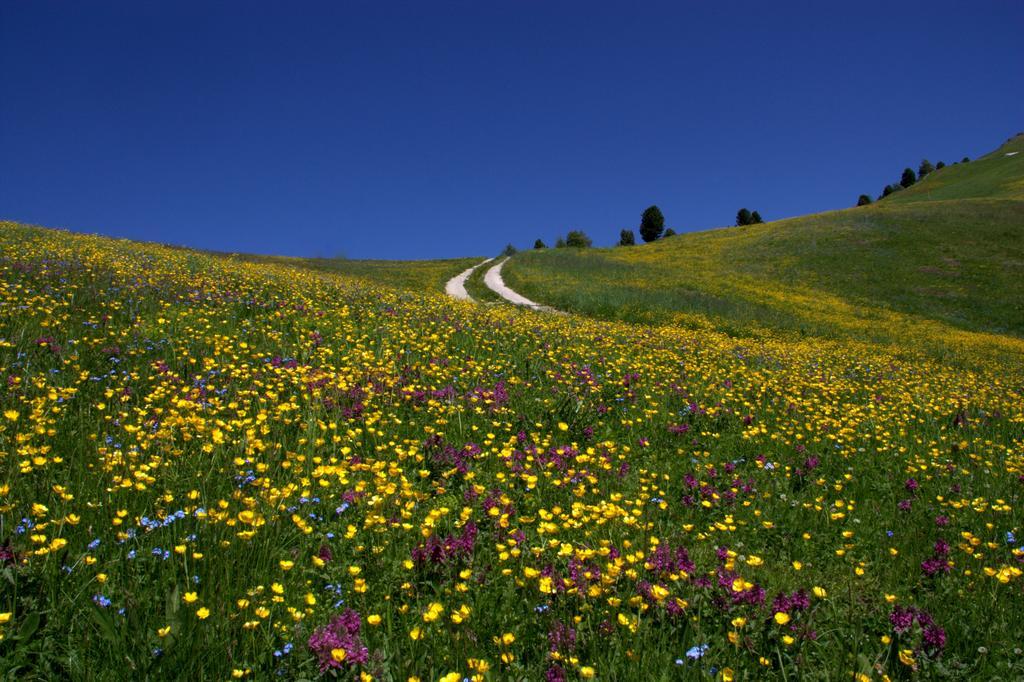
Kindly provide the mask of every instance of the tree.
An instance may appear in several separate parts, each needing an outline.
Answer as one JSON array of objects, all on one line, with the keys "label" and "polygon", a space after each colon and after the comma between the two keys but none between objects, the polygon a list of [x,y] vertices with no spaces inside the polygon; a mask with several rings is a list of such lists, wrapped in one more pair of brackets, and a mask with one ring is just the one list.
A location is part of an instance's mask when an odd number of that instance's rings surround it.
[{"label": "tree", "polygon": [[545,244],[541,239],[537,239],[534,244],[533,248],[536,249],[543,249],[547,248]]},{"label": "tree", "polygon": [[752,215],[750,211],[746,208],[741,208],[737,214],[736,221],[736,225],[739,226],[749,225],[751,222]]},{"label": "tree", "polygon": [[944,168],[946,164],[942,161],[938,161],[935,167],[936,171],[937,170]]},{"label": "tree", "polygon": [[760,215],[758,211],[754,210],[751,214],[751,224],[760,224],[764,222]]},{"label": "tree", "polygon": [[582,248],[587,248],[592,245],[592,241],[583,231],[573,230],[568,233],[564,244],[569,247]]},{"label": "tree", "polygon": [[645,242],[651,242],[656,240],[661,236],[664,229],[664,217],[661,211],[656,205],[652,205],[643,211],[639,231],[642,238]]},{"label": "tree", "polygon": [[961,161],[961,163],[969,163],[970,160],[969,157],[965,156]]},{"label": "tree", "polygon": [[900,184],[903,188],[907,188],[915,184],[916,180],[916,176],[913,170],[909,167],[904,169],[901,179]]},{"label": "tree", "polygon": [[872,203],[870,196],[866,194],[861,194],[858,199],[857,206],[861,206],[868,205]]},{"label": "tree", "polygon": [[671,228],[667,228],[663,234],[663,238],[667,238],[676,235],[676,232]]},{"label": "tree", "polygon": [[886,197],[890,195],[903,189],[902,185],[896,184],[890,184],[885,187],[883,191],[882,198]]},{"label": "tree", "polygon": [[562,248],[566,247],[566,242],[564,238],[560,237],[559,236],[556,240],[555,244],[555,248]]},{"label": "tree", "polygon": [[927,159],[923,159],[919,165],[918,174],[918,180],[922,179],[930,173],[934,171],[935,167]]},{"label": "tree", "polygon": [[630,246],[635,245],[635,239],[634,232],[630,229],[624,229],[620,231],[620,239],[618,245],[621,246]]},{"label": "tree", "polygon": [[517,249],[509,242],[503,250],[501,254],[502,256],[509,257],[517,253]]}]

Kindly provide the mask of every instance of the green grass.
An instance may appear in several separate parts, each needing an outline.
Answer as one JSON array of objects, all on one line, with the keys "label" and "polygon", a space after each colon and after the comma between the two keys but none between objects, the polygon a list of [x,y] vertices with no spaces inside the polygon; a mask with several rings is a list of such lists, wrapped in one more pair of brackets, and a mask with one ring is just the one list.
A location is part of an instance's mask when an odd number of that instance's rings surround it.
[{"label": "green grass", "polygon": [[396,260],[355,260],[336,258],[297,258],[273,256],[235,255],[231,257],[252,262],[274,264],[300,268],[358,278],[383,285],[402,289],[422,291],[442,291],[445,284],[449,279],[482,260],[476,257],[445,259],[404,261]]},{"label": "green grass", "polygon": [[[260,262],[8,224],[0,225],[0,633],[0,679],[288,679],[460,680],[488,668],[485,679],[664,680],[757,679],[951,678],[1021,679],[1020,643],[1024,485],[1022,368],[986,364],[968,373],[917,353],[857,342],[731,337],[710,329],[739,299],[693,291],[689,305],[712,311],[695,330],[609,322],[458,302],[438,294],[288,261]],[[358,637],[321,636],[341,613],[359,625]],[[623,259],[610,267],[609,278],[643,274],[643,263]],[[686,658],[691,647],[706,647],[699,661]],[[900,614],[910,614],[909,628],[893,627]],[[559,251],[552,258],[598,257]],[[436,280],[432,265],[416,276]]]},{"label": "green grass", "polygon": [[1024,199],[1024,134],[1012,138],[996,150],[978,159],[965,163],[958,163],[933,172],[911,187],[897,192],[882,200],[883,204],[891,204],[971,198],[1009,198]]},{"label": "green grass", "polygon": [[[771,332],[829,338],[848,338],[901,345],[911,340],[939,354],[968,356],[978,350],[1012,359],[1019,356],[1024,320],[1024,199],[1013,198],[1012,185],[1024,178],[1024,157],[993,154],[966,165],[943,169],[932,188],[942,187],[945,195],[977,191],[981,198],[940,199],[936,190],[929,199],[923,188],[934,180],[930,177],[897,201],[890,198],[870,206],[818,214],[764,224],[678,235],[644,246],[586,250],[553,249],[520,253],[505,266],[506,282],[526,296],[555,307],[605,319],[705,327],[708,323],[737,335]],[[955,172],[958,185],[945,180],[947,171]],[[1009,146],[1021,146],[1018,137]]]},{"label": "green grass", "polygon": [[315,679],[532,680],[563,676],[569,680],[1023,679],[1021,594],[1024,577],[1024,365],[1021,361],[1020,199],[988,196],[896,203],[680,237],[629,249],[529,252],[513,257],[508,279],[533,298],[554,297],[595,317],[669,323],[652,326],[457,302],[437,293],[443,281],[480,259],[409,263],[233,257],[0,223],[0,617],[0,680]]},{"label": "green grass", "polygon": [[498,262],[497,259],[477,268],[467,279],[465,286],[468,293],[475,301],[485,303],[496,303],[502,301],[501,297],[485,285],[484,279],[486,272]]}]

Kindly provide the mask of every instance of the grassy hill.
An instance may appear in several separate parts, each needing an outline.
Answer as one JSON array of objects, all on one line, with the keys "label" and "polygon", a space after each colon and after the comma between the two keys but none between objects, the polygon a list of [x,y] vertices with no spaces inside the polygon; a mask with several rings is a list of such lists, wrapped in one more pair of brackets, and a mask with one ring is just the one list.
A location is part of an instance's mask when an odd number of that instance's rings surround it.
[{"label": "grassy hill", "polygon": [[232,257],[251,262],[273,264],[306,269],[362,279],[381,285],[417,291],[442,291],[446,281],[484,259],[479,257],[409,261],[389,260],[363,260],[340,258],[303,258],[272,256],[258,256],[239,254]]},{"label": "grassy hill", "polygon": [[905,190],[897,192],[883,201],[887,204],[974,198],[997,198],[1024,199],[1024,133],[1012,138],[995,151],[968,163],[958,163],[933,172],[918,183]]},{"label": "grassy hill", "polygon": [[[738,295],[708,293],[715,278],[693,278],[692,319],[709,310],[703,329],[629,324],[454,301],[440,294],[396,287],[385,266],[341,274],[349,265],[233,257],[0,223],[0,650],[0,678],[21,680],[222,679],[530,680],[1022,678],[1020,589],[1024,579],[1024,460],[1022,446],[1024,368],[985,364],[966,372],[918,353],[858,341],[729,336],[709,328],[726,318],[747,325]],[[607,281],[656,266],[665,278],[705,257],[710,269],[752,233],[768,248],[772,225],[764,230],[709,232],[705,255],[681,238],[626,252]],[[740,291],[755,302],[755,283],[782,276],[747,253]],[[859,221],[882,208],[854,214],[848,230],[884,234],[878,220]],[[800,280],[763,292],[772,306],[796,294]],[[813,311],[839,305],[820,296],[799,302]],[[424,284],[441,275],[431,263],[416,274]],[[976,314],[995,320],[998,307]]]},{"label": "grassy hill", "polygon": [[830,338],[852,338],[901,346],[913,344],[938,355],[969,360],[975,354],[1019,359],[1024,342],[1024,154],[1005,155],[1024,148],[1024,137],[1016,137],[995,152],[973,162],[946,167],[916,185],[872,205],[749,226],[683,234],[638,247],[584,250],[560,249],[520,253],[505,267],[507,283],[530,298],[560,308],[603,318],[721,328],[738,335],[774,333]]}]

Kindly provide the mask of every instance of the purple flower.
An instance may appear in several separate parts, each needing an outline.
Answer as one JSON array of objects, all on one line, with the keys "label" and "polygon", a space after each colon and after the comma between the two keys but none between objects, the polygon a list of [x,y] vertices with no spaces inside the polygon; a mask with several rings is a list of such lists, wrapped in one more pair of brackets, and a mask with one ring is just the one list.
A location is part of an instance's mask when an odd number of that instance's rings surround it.
[{"label": "purple flower", "polygon": [[894,630],[897,634],[901,634],[909,629],[913,625],[915,614],[914,609],[907,609],[897,606],[892,612],[889,617],[890,622]]},{"label": "purple flower", "polygon": [[[356,665],[366,663],[369,657],[368,649],[363,645],[359,636],[361,625],[361,619],[358,613],[351,609],[347,609],[332,619],[329,624],[317,629],[309,638],[308,645],[319,660],[321,673],[331,668],[340,669],[345,665]],[[343,661],[335,660],[331,652],[336,649],[344,650],[346,655]]]},{"label": "purple flower", "polygon": [[935,655],[944,649],[946,642],[946,634],[943,628],[934,625],[925,628],[923,634],[923,639],[926,647],[930,655]]}]

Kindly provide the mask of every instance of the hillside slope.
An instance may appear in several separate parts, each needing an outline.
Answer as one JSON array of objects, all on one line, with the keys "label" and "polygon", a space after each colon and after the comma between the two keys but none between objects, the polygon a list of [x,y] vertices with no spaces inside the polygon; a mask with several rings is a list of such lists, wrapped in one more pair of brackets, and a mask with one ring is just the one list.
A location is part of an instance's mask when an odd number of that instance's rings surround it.
[{"label": "hillside slope", "polygon": [[974,161],[967,163],[958,163],[933,172],[920,182],[885,199],[885,204],[972,198],[1001,198],[1024,199],[1024,134],[1019,134],[994,151]]},{"label": "hillside slope", "polygon": [[1024,466],[1024,366],[964,371],[922,356],[855,342],[733,338],[714,331],[616,323],[463,302],[436,293],[408,291],[330,272],[0,223],[0,646],[0,678],[25,680],[280,679],[706,680],[717,679],[1023,679],[1020,653]]},{"label": "hillside slope", "polygon": [[974,162],[948,167],[910,189],[870,206],[829,212],[763,224],[680,235],[639,247],[587,250],[561,249],[522,253],[506,266],[508,284],[527,296],[553,306],[605,318],[699,326],[712,325],[740,335],[774,333],[851,338],[902,345],[910,341],[941,354],[969,355],[976,352],[1013,356],[1024,350],[1024,199],[1019,193],[1024,181],[1024,157],[1004,155],[1024,146],[1024,138],[1017,137],[995,152]]}]

